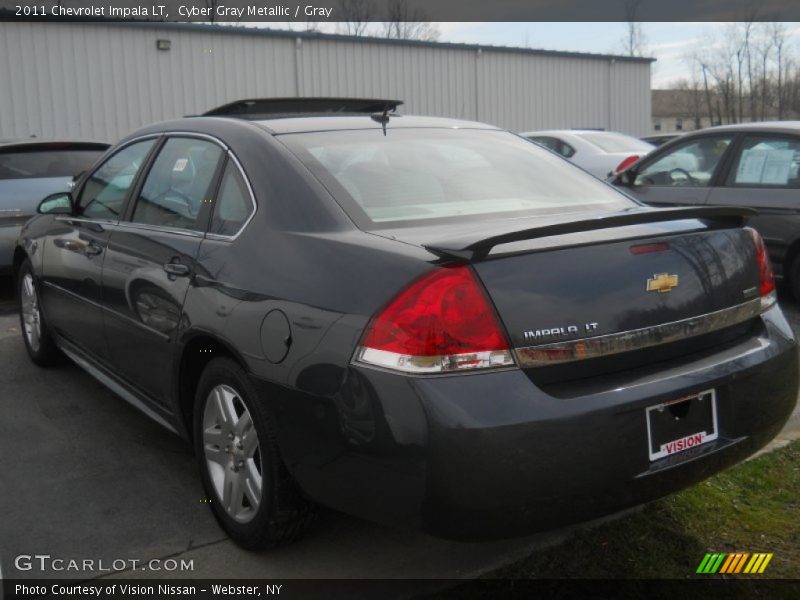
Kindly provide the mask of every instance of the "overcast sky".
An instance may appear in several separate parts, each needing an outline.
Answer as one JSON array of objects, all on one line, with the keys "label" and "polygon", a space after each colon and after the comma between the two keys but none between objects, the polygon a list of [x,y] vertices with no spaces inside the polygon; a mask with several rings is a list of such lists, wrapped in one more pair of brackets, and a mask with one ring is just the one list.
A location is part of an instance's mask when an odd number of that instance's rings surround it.
[{"label": "overcast sky", "polygon": [[[558,23],[546,22],[518,23],[489,23],[443,22],[438,24],[441,41],[527,47],[571,51],[618,54],[623,50],[622,39],[626,32],[626,23],[616,22],[580,22]],[[642,23],[645,40],[646,55],[658,59],[653,68],[652,84],[654,88],[661,88],[688,75],[686,56],[696,49],[719,43],[723,39],[728,23],[673,22]],[[794,54],[800,56],[800,23],[793,22],[785,24],[790,37],[790,45]],[[335,32],[336,24],[328,23],[319,27],[324,31]]]},{"label": "overcast sky", "polygon": [[[441,40],[495,44],[518,45],[550,49],[608,53],[618,53],[622,51],[622,41],[627,29],[627,23],[439,23]],[[653,68],[653,88],[665,87],[676,80],[686,77],[689,67],[685,57],[697,49],[721,42],[729,23],[673,22],[642,23],[645,40],[645,54],[658,59]],[[792,37],[791,43],[795,52],[799,52],[800,23],[786,23],[787,31]]]}]

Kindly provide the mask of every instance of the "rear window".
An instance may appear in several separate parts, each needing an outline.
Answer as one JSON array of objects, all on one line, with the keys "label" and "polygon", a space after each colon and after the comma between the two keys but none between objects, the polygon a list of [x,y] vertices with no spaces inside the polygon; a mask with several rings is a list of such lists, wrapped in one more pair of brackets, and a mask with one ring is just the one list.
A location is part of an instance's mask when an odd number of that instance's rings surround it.
[{"label": "rear window", "polygon": [[632,202],[620,193],[547,151],[508,132],[489,130],[452,129],[390,129],[385,136],[380,129],[288,134],[280,137],[323,183],[360,227],[380,228],[441,219],[452,221],[485,218],[492,215],[506,216],[548,214],[586,210],[619,209],[631,206]]},{"label": "rear window", "polygon": [[574,132],[577,136],[608,153],[633,152],[646,153],[653,149],[653,145],[633,137],[615,133],[603,132]]},{"label": "rear window", "polygon": [[13,179],[72,177],[88,169],[104,150],[99,149],[23,149],[5,152],[0,149],[0,180]]}]

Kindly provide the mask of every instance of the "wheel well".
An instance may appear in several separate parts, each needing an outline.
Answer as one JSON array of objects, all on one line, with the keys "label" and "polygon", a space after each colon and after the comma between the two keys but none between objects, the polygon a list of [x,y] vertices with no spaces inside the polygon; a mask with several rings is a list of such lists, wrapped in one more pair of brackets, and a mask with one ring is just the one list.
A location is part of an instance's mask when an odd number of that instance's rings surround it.
[{"label": "wheel well", "polygon": [[204,369],[212,359],[220,357],[227,357],[237,362],[243,368],[247,370],[246,366],[233,350],[223,343],[213,337],[205,335],[201,335],[192,338],[184,347],[181,356],[178,384],[179,402],[182,416],[186,431],[190,438],[193,436],[193,421],[194,401],[198,383]]},{"label": "wheel well", "polygon": [[12,266],[12,272],[15,279],[18,273],[22,263],[27,257],[26,253],[21,247],[17,246],[14,251]]},{"label": "wheel well", "polygon": [[800,255],[800,239],[797,239],[791,244],[784,257],[782,268],[784,280],[788,282],[790,279],[790,273],[793,261]]}]

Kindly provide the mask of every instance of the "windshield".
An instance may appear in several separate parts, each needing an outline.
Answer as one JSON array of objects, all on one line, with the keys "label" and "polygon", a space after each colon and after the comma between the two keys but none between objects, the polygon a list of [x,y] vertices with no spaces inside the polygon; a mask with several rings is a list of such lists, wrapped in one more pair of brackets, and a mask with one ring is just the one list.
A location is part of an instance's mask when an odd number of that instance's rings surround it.
[{"label": "windshield", "polygon": [[313,172],[360,227],[387,227],[437,219],[460,220],[482,218],[489,216],[525,216],[586,210],[623,209],[634,204],[623,195],[557,156],[511,133],[493,130],[449,129],[408,129],[388,130],[386,137],[380,129],[288,134],[280,137]]},{"label": "windshield", "polygon": [[577,132],[574,134],[608,153],[618,153],[631,152],[646,153],[652,150],[655,146],[633,137],[617,133],[601,132]]},{"label": "windshield", "polygon": [[86,170],[102,154],[102,150],[85,149],[75,150],[37,150],[22,149],[18,151],[0,152],[0,180],[15,179],[72,177]]}]

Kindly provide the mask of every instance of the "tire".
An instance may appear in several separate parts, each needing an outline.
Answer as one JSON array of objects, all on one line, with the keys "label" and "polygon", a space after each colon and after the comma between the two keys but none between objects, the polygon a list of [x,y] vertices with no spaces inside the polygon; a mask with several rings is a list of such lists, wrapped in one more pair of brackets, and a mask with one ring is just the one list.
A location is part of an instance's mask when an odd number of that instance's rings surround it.
[{"label": "tire", "polygon": [[21,333],[28,355],[35,364],[46,367],[64,363],[64,356],[57,347],[48,328],[41,308],[38,284],[30,260],[26,258],[21,265],[17,277],[17,297],[19,301],[19,312]]},{"label": "tire", "polygon": [[258,401],[258,394],[244,370],[233,360],[226,358],[215,358],[206,366],[199,381],[195,398],[193,422],[194,445],[204,488],[214,516],[231,539],[246,550],[260,550],[293,540],[314,521],[316,514],[313,504],[304,497],[282,462],[276,441],[273,422],[262,403]]}]

